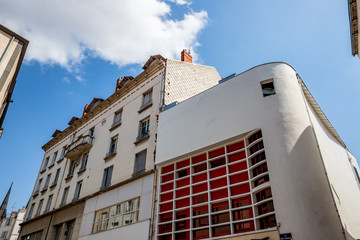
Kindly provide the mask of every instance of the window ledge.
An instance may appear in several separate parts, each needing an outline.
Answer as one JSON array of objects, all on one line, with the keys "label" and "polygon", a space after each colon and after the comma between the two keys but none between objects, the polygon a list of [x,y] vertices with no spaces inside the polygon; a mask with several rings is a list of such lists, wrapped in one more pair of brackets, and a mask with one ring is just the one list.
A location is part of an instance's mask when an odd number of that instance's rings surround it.
[{"label": "window ledge", "polygon": [[63,157],[59,159],[58,158],[57,163],[60,163],[63,159],[64,161],[64,157]]},{"label": "window ledge", "polygon": [[118,122],[113,124],[109,130],[109,131],[113,131],[114,130],[120,126],[122,122],[120,121]]},{"label": "window ledge", "polygon": [[45,188],[41,190],[41,192],[42,194],[47,191],[47,188]]},{"label": "window ledge", "polygon": [[68,180],[72,179],[73,175],[68,175],[65,179],[65,181],[70,181]]},{"label": "window ledge", "polygon": [[132,174],[132,177],[137,177],[144,174],[145,173],[145,169],[143,170]]},{"label": "window ledge", "polygon": [[108,185],[110,186],[102,186],[100,187],[100,191],[107,189],[112,185]]},{"label": "window ledge", "polygon": [[77,171],[78,174],[82,173],[86,171],[86,168],[81,168],[83,169],[79,169],[78,173]]},{"label": "window ledge", "polygon": [[137,144],[148,139],[150,136],[149,131],[148,133],[141,136],[139,136],[137,137],[135,142],[133,143],[136,144]]},{"label": "window ledge", "polygon": [[58,184],[55,183],[54,185],[54,183],[48,187],[51,188],[49,189],[53,188]]},{"label": "window ledge", "polygon": [[33,197],[35,197],[39,194],[39,190],[38,190],[34,192]]},{"label": "window ledge", "polygon": [[115,155],[116,157],[117,152],[112,152],[114,153],[107,153],[104,159],[106,161],[114,157]]},{"label": "window ledge", "polygon": [[55,164],[56,163],[52,163],[49,167],[48,165],[48,169],[51,169]]},{"label": "window ledge", "polygon": [[41,170],[40,169],[40,174],[44,173],[46,170],[46,168],[45,168]]},{"label": "window ledge", "polygon": [[151,107],[153,104],[151,100],[150,102],[149,102],[145,104],[140,107],[140,110],[138,110],[138,113],[140,113]]}]

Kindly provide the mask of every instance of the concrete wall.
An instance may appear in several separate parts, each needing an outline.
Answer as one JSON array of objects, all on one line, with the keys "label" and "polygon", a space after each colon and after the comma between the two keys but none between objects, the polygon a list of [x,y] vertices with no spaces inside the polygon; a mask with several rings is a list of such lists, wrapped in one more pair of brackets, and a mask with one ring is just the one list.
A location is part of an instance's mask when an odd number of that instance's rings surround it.
[{"label": "concrete wall", "polygon": [[[126,239],[148,239],[150,219],[151,218],[154,181],[154,175],[150,175],[146,177],[112,190],[93,198],[88,199],[86,202],[84,212],[82,219],[83,219],[79,238],[84,240],[101,238],[110,239],[114,236],[122,236]],[[140,205],[139,209],[138,222],[133,224],[93,234],[92,234],[95,212],[106,207],[112,206],[130,199],[135,198],[136,197],[140,197]]]},{"label": "concrete wall", "polygon": [[[290,66],[282,63],[273,63],[259,66],[247,71],[180,104],[160,114],[158,134],[158,145],[156,159],[156,164],[162,164],[170,160],[177,159],[184,155],[204,149],[210,146],[258,128],[262,130],[269,171],[270,180],[273,193],[276,217],[280,227],[280,233],[292,233],[294,239],[344,239],[342,232],[341,225],[334,206],[315,138],[295,72]],[[271,96],[263,97],[260,82],[265,81],[273,78],[276,94]]]},{"label": "concrete wall", "polygon": [[360,219],[359,215],[360,211],[360,192],[359,185],[353,167],[354,166],[359,169],[356,162],[356,159],[342,146],[338,142],[325,127],[314,112],[312,108],[308,104],[308,108],[318,141],[320,147],[322,158],[324,162],[335,202],[341,218],[344,229],[355,239],[360,239]]}]

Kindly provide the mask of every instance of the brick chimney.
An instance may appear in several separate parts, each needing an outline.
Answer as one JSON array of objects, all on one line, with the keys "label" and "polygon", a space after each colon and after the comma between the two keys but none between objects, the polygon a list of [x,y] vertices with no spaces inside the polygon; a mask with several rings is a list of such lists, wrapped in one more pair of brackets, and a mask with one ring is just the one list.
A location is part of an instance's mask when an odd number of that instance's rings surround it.
[{"label": "brick chimney", "polygon": [[192,63],[192,56],[184,49],[181,53],[181,61],[185,62]]}]

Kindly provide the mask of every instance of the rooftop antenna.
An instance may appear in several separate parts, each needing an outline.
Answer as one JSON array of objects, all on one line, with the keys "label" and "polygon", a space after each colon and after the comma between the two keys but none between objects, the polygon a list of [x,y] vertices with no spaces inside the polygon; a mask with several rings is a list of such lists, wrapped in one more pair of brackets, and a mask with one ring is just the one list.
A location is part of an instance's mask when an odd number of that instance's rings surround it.
[{"label": "rooftop antenna", "polygon": [[191,53],[191,47],[190,49],[191,45],[189,43],[189,48],[188,51],[190,55]]}]

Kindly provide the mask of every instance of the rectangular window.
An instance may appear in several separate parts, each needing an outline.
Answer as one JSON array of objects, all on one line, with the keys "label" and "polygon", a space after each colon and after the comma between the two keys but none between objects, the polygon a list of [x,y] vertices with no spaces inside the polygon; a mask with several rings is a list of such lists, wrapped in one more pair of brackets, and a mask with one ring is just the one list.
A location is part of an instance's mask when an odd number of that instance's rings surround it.
[{"label": "rectangular window", "polygon": [[258,215],[260,215],[274,211],[273,201],[269,201],[261,204],[257,207],[258,211]]},{"label": "rectangular window", "polygon": [[120,124],[121,123],[122,111],[121,109],[120,111],[116,112],[115,111],[114,118],[112,126],[116,126]]},{"label": "rectangular window", "polygon": [[136,198],[118,204],[101,210],[95,212],[95,217],[93,227],[93,233],[95,233],[103,231],[117,227],[128,225],[137,222],[138,220],[139,205],[140,199]]},{"label": "rectangular window", "polygon": [[62,206],[66,204],[68,194],[69,190],[69,187],[67,187],[66,189],[65,187],[63,194],[60,206]]},{"label": "rectangular window", "polygon": [[89,128],[88,135],[92,137],[94,136],[94,127],[90,129]]},{"label": "rectangular window", "polygon": [[3,231],[1,234],[1,238],[6,238],[6,237],[8,233],[8,231]]},{"label": "rectangular window", "polygon": [[360,184],[360,177],[358,172],[356,168],[353,166],[354,171],[359,184]]},{"label": "rectangular window", "polygon": [[79,199],[80,194],[82,185],[82,181],[81,181],[77,182],[77,183],[74,194],[73,201],[75,201]]},{"label": "rectangular window", "polygon": [[43,191],[47,190],[47,188],[48,188],[51,176],[51,174],[47,175],[47,176],[44,186],[42,190]]},{"label": "rectangular window", "polygon": [[138,141],[148,136],[149,136],[149,128],[150,118],[147,118],[139,122],[139,130],[137,140]]},{"label": "rectangular window", "polygon": [[41,172],[46,170],[49,160],[49,157],[48,157],[46,158],[45,158],[41,171]]},{"label": "rectangular window", "polygon": [[76,165],[76,161],[72,160],[74,161],[70,161],[70,163],[68,175],[67,177],[72,177],[74,173]]},{"label": "rectangular window", "polygon": [[53,155],[52,160],[50,166],[54,165],[57,157],[58,152],[55,152]]},{"label": "rectangular window", "polygon": [[59,160],[63,159],[65,155],[66,151],[66,146],[62,148],[61,153]]},{"label": "rectangular window", "polygon": [[267,216],[259,219],[260,229],[264,229],[272,227],[274,227],[278,224],[276,224],[276,220],[275,215],[269,215],[271,216]]},{"label": "rectangular window", "polygon": [[50,195],[47,202],[44,212],[45,213],[49,211],[51,206],[53,195]]},{"label": "rectangular window", "polygon": [[268,81],[264,81],[260,83],[262,88],[262,92],[264,97],[272,95],[276,94],[275,93],[274,83],[273,80],[266,80]]},{"label": "rectangular window", "polygon": [[83,154],[81,160],[81,165],[79,171],[84,170],[86,169],[88,158],[88,154]]},{"label": "rectangular window", "polygon": [[54,186],[57,184],[60,172],[60,168],[58,169],[57,169],[54,180],[52,184]]},{"label": "rectangular window", "polygon": [[139,108],[142,109],[143,109],[152,104],[152,91],[153,90],[149,91],[143,94],[142,103],[141,107]]},{"label": "rectangular window", "polygon": [[34,195],[38,194],[40,190],[42,181],[44,179],[39,179],[39,180],[38,184],[34,193]]},{"label": "rectangular window", "polygon": [[257,193],[256,194],[256,198],[257,202],[259,202],[265,199],[270,198],[272,197],[272,193],[270,188],[266,188],[268,189],[265,189]]},{"label": "rectangular window", "polygon": [[111,137],[109,149],[107,156],[109,156],[116,153],[117,151],[117,147],[118,137],[116,136],[112,138]]},{"label": "rectangular window", "polygon": [[261,141],[259,142],[254,144],[250,149],[250,154],[252,154],[264,148],[263,141]]},{"label": "rectangular window", "polygon": [[35,202],[34,204],[33,202],[30,208],[27,216],[27,220],[31,219],[35,206]]},{"label": "rectangular window", "polygon": [[35,216],[41,215],[40,214],[42,208],[43,202],[44,199],[41,199],[39,202],[37,210]]},{"label": "rectangular window", "polygon": [[146,150],[141,152],[137,154],[136,153],[134,169],[134,174],[132,175],[136,176],[144,172],[145,172],[146,162],[146,156],[147,151]]},{"label": "rectangular window", "polygon": [[263,176],[259,178],[254,181],[254,187],[256,187],[264,183],[269,181],[269,177],[270,176],[267,175]]},{"label": "rectangular window", "polygon": [[102,182],[101,189],[104,189],[110,186],[111,184],[111,180],[113,168],[113,166],[111,166],[105,169],[104,170],[103,178]]},{"label": "rectangular window", "polygon": [[250,144],[258,139],[262,137],[262,133],[260,129],[259,131],[251,135],[248,139],[248,143]]},{"label": "rectangular window", "polygon": [[11,222],[12,222],[11,219],[7,219],[5,226],[10,226]]}]

